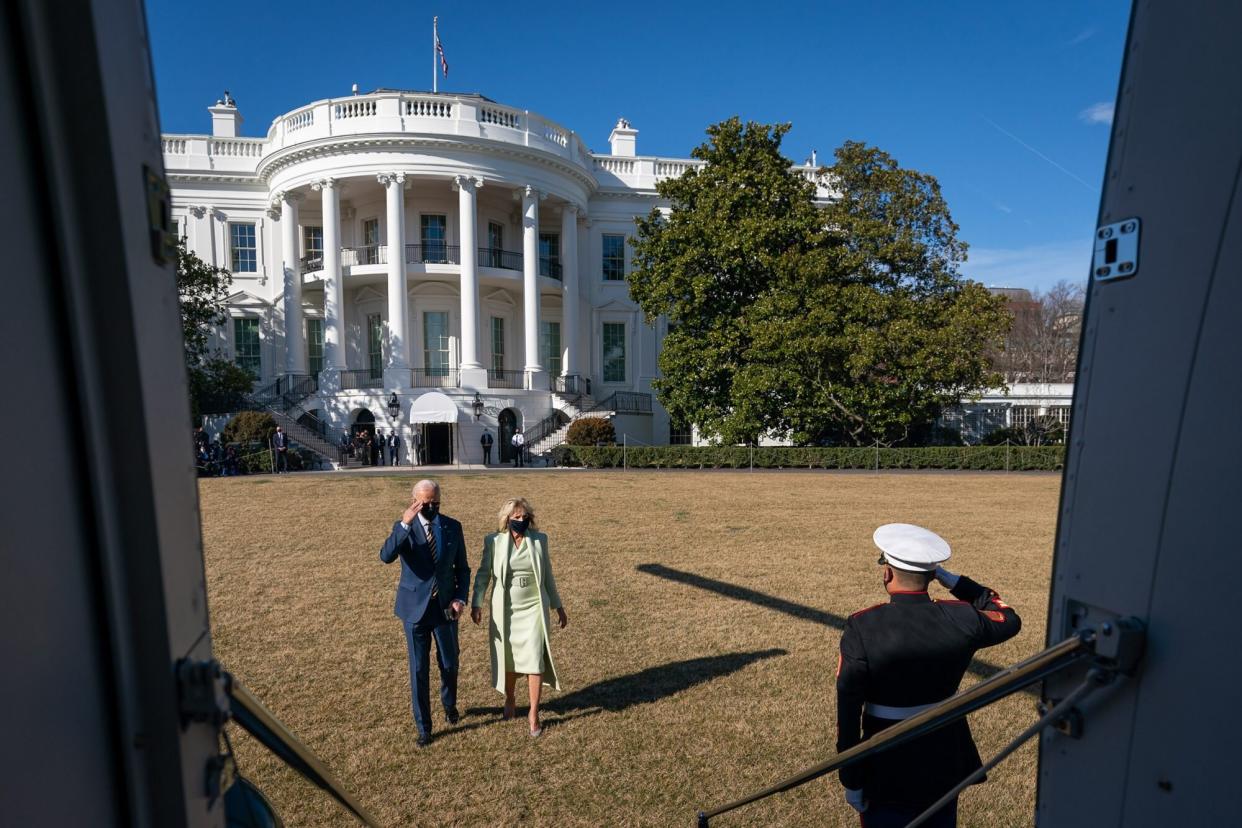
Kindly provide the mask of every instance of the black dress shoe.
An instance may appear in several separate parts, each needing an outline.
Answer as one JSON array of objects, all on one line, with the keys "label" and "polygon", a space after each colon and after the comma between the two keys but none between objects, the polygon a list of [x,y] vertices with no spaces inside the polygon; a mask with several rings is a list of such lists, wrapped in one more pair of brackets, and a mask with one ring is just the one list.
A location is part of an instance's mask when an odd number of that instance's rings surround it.
[{"label": "black dress shoe", "polygon": [[448,723],[456,725],[460,719],[460,715],[457,707],[454,707],[446,709],[446,716]]},{"label": "black dress shoe", "polygon": [[432,738],[430,733],[420,733],[417,738],[417,742],[416,743],[418,748],[425,748],[431,744]]}]

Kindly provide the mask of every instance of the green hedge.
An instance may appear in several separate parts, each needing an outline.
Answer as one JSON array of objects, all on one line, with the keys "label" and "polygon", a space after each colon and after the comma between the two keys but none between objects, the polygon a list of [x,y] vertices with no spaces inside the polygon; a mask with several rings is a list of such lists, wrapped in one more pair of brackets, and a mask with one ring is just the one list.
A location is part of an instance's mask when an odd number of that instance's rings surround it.
[{"label": "green hedge", "polygon": [[[1064,463],[1064,446],[972,446],[963,447],[854,448],[850,447],[763,447],[753,449],[754,468],[874,469],[920,469],[997,470],[1061,470]],[[562,445],[553,450],[552,462],[558,465],[610,468],[625,466],[635,468],[750,468],[753,450],[747,447],[690,447],[686,446],[636,447],[583,447]]]}]

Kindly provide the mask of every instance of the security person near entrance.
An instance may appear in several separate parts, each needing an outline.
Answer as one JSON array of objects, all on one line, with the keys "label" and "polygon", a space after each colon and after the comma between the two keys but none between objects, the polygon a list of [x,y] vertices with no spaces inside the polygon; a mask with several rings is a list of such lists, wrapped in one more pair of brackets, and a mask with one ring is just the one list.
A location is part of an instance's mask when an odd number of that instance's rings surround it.
[{"label": "security person near entrance", "polygon": [[480,438],[480,443],[482,447],[483,455],[483,464],[488,466],[491,462],[491,451],[494,444],[494,438],[489,429],[485,428]]},{"label": "security person near entrance", "polygon": [[[842,634],[836,680],[838,713],[837,752],[845,751],[890,726],[915,715],[955,694],[976,650],[1006,641],[1020,632],[1021,619],[993,590],[941,566],[952,554],[948,543],[933,531],[909,524],[887,524],[876,529],[873,540],[882,552],[883,582],[890,600],[851,615]],[[864,828],[903,828],[982,764],[965,718],[840,770],[847,802],[861,814]],[[924,824],[930,828],[956,827],[956,798]],[[932,579],[950,590],[955,600],[932,599],[927,591]]]}]

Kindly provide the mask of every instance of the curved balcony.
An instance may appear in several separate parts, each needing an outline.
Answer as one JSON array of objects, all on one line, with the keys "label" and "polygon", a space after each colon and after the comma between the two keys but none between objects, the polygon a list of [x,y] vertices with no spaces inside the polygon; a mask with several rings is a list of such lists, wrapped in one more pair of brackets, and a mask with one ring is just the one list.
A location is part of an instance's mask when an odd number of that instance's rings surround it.
[{"label": "curved balcony", "polygon": [[498,104],[482,96],[415,93],[386,90],[370,94],[317,101],[276,118],[269,129],[261,168],[284,150],[315,141],[373,134],[400,134],[439,135],[452,139],[470,138],[501,142],[542,151],[560,158],[593,179],[594,161],[576,133],[538,114]]},{"label": "curved balcony", "polygon": [[[405,249],[405,264],[461,265],[460,246],[444,244],[406,244]],[[499,269],[521,272],[523,268],[523,256],[521,252],[479,246],[476,261],[478,267]],[[387,246],[382,244],[341,249],[341,267],[384,265],[388,262]],[[537,275],[560,281],[562,277],[562,266],[556,257],[540,256]],[[322,252],[315,252],[302,257],[300,261],[302,275],[307,276],[323,270],[324,260]]]}]

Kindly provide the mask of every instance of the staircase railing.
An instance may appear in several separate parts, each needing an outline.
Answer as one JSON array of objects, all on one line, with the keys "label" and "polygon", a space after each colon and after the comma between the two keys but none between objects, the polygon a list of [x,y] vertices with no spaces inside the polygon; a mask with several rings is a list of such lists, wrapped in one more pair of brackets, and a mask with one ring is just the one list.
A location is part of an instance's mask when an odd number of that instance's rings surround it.
[{"label": "staircase railing", "polygon": [[523,431],[523,436],[529,451],[534,445],[549,435],[554,433],[567,424],[568,420],[562,412],[555,412],[541,420],[533,426]]},{"label": "staircase railing", "polygon": [[284,413],[297,424],[313,433],[334,449],[340,451],[346,434],[343,430],[335,428],[302,407],[296,404]]},{"label": "staircase railing", "polygon": [[552,377],[551,388],[553,392],[567,397],[575,404],[584,396],[586,384],[581,376],[576,374],[557,376]]},{"label": "staircase railing", "polygon": [[299,403],[318,390],[318,381],[317,376],[306,374],[285,374],[279,376],[271,383],[246,395],[253,402],[264,408],[273,407],[283,412],[290,407]]},{"label": "staircase railing", "polygon": [[652,395],[641,392],[629,392],[617,391],[588,408],[584,413],[607,411],[619,414],[652,414]]}]

